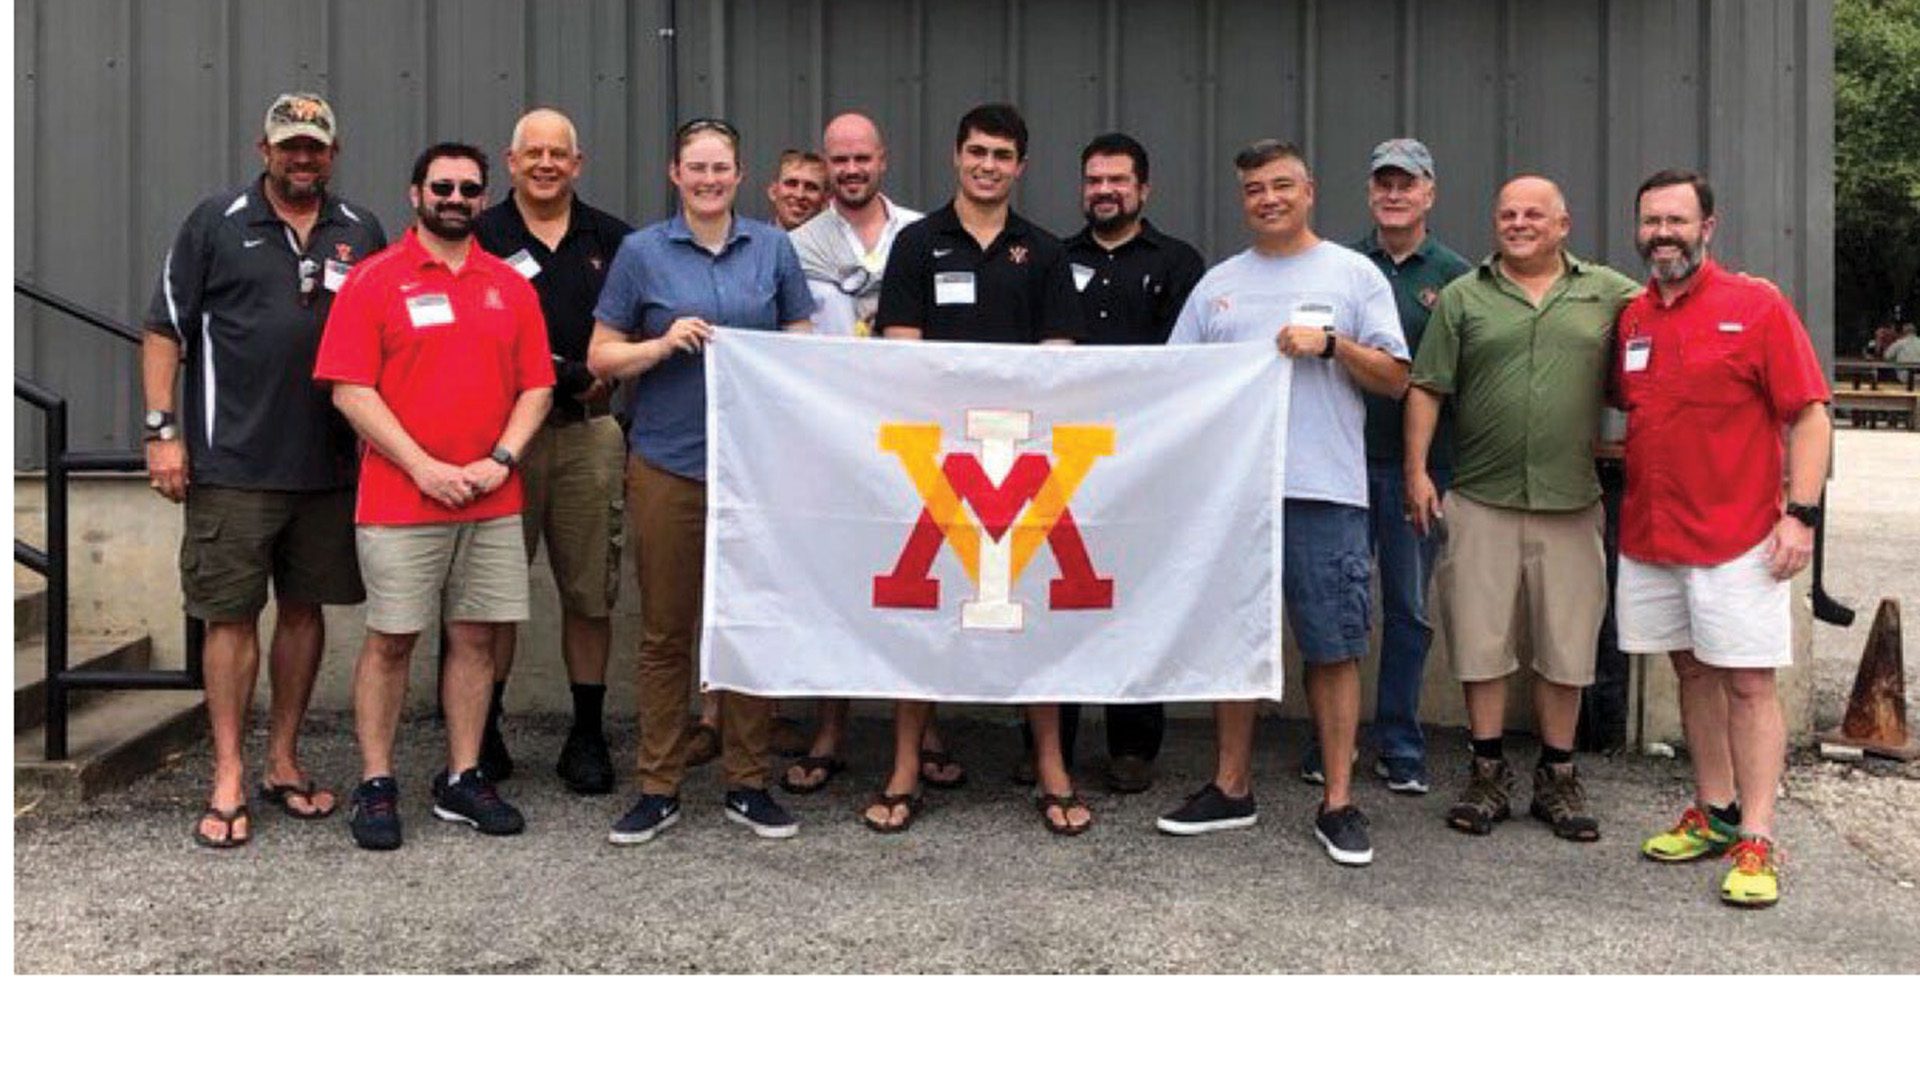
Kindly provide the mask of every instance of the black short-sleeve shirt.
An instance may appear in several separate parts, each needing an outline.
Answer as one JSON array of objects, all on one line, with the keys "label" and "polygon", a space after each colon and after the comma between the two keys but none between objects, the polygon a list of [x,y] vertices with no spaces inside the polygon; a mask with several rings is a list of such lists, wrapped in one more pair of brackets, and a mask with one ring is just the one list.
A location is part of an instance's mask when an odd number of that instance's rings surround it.
[{"label": "black short-sleeve shirt", "polygon": [[593,311],[609,268],[622,240],[634,230],[629,224],[574,197],[567,230],[556,249],[550,249],[530,231],[516,202],[510,195],[482,213],[475,221],[475,237],[483,248],[529,278],[538,295],[545,318],[551,351],[556,359],[556,383],[552,409],[555,418],[577,420],[585,417],[585,406],[575,398],[591,386],[593,378],[585,363],[594,322]]},{"label": "black short-sleeve shirt", "polygon": [[961,224],[951,202],[902,230],[896,238],[885,271],[876,323],[879,329],[895,326],[919,328],[925,339],[998,343],[1036,343],[1048,339],[1084,339],[1085,328],[1067,265],[1065,248],[1057,238],[1011,211],[1000,234],[984,252]]},{"label": "black short-sleeve shirt", "polygon": [[1070,273],[1087,325],[1087,344],[1106,345],[1165,344],[1189,294],[1205,272],[1204,260],[1193,246],[1158,231],[1151,223],[1142,219],[1140,232],[1117,248],[1107,249],[1096,241],[1089,226],[1066,241]]},{"label": "black short-sleeve shirt", "polygon": [[264,195],[261,177],[251,184],[206,198],[188,215],[167,255],[146,318],[146,326],[181,342],[185,367],[183,395],[176,407],[193,482],[255,490],[314,491],[353,485],[358,455],[354,433],[312,376],[319,341],[335,293],[353,267],[386,246],[386,234],[372,212],[327,194],[304,248]]}]

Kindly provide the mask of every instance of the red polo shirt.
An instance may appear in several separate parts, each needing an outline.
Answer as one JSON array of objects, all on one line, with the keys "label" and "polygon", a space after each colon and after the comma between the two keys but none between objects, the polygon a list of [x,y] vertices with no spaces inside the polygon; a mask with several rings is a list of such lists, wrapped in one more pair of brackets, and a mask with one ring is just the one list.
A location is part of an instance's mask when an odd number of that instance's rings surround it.
[{"label": "red polo shirt", "polygon": [[1805,406],[1830,398],[1826,379],[1803,325],[1782,294],[1767,280],[1727,271],[1707,259],[1690,289],[1668,306],[1653,283],[1620,313],[1612,387],[1615,400],[1629,414],[1625,445],[1626,486],[1621,510],[1620,551],[1643,562],[1705,566],[1722,564],[1752,548],[1768,535],[1781,515],[1784,465],[1783,429]]},{"label": "red polo shirt", "polygon": [[[374,387],[410,436],[432,457],[458,467],[489,456],[521,392],[554,384],[554,372],[538,296],[524,277],[474,243],[458,272],[429,253],[410,227],[402,239],[353,270],[337,294],[320,343],[314,379]],[[404,470],[367,444],[363,449],[355,522],[369,525],[402,525],[486,520],[519,513],[524,503],[518,470],[499,488],[459,510],[449,510],[421,493]]]}]

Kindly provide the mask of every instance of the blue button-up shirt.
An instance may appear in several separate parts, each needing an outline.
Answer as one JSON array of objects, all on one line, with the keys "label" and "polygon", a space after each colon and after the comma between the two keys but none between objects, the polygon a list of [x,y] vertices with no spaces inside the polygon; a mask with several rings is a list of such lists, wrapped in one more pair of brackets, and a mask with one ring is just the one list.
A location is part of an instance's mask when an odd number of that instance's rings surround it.
[{"label": "blue button-up shirt", "polygon": [[[814,305],[799,260],[787,236],[773,225],[737,216],[718,256],[698,245],[681,214],[631,233],[620,245],[594,311],[595,320],[639,339],[658,338],[680,317],[698,317],[716,326],[769,330],[810,317]],[[691,479],[704,480],[706,468],[706,403],[702,353],[679,352],[637,377],[629,403],[629,449],[654,467]]]}]

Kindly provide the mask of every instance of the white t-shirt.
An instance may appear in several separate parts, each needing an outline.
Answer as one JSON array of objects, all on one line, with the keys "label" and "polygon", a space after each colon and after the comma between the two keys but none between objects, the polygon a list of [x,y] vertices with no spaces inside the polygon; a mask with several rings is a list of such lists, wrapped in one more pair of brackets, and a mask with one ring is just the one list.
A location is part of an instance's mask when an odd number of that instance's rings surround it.
[{"label": "white t-shirt", "polygon": [[[1209,269],[1191,293],[1170,336],[1169,344],[1273,340],[1283,324],[1324,325],[1329,317],[1335,334],[1387,352],[1403,363],[1410,363],[1390,283],[1367,257],[1324,239],[1302,253],[1273,257],[1248,249]],[[1286,498],[1321,500],[1362,507],[1368,506],[1363,392],[1339,361],[1310,357],[1294,359],[1283,487]]]}]

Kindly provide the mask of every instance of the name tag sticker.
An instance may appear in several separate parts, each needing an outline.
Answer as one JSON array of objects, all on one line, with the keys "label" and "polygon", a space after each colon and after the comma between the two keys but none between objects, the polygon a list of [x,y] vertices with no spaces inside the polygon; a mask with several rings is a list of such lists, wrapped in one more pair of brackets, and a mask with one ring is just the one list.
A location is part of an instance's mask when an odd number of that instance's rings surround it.
[{"label": "name tag sticker", "polygon": [[1637,372],[1646,370],[1650,359],[1651,347],[1651,339],[1642,337],[1628,340],[1625,345],[1624,360],[1624,370],[1628,372]]},{"label": "name tag sticker", "polygon": [[330,292],[338,292],[351,268],[350,264],[332,259],[327,259],[324,264],[323,287]]},{"label": "name tag sticker", "polygon": [[1744,324],[1736,322],[1722,322],[1718,324],[1718,331],[1725,333],[1741,333],[1744,329]]},{"label": "name tag sticker", "polygon": [[406,305],[412,326],[417,329],[440,325],[451,325],[455,322],[454,313],[449,298],[444,294],[421,294],[407,298]]},{"label": "name tag sticker", "polygon": [[937,305],[971,305],[975,303],[975,275],[971,272],[960,271],[935,273],[935,300]]},{"label": "name tag sticker", "polygon": [[1083,292],[1095,275],[1093,268],[1076,263],[1071,264],[1071,269],[1076,291]]},{"label": "name tag sticker", "polygon": [[1311,327],[1327,331],[1335,329],[1335,311],[1331,304],[1319,302],[1304,302],[1297,305],[1289,319],[1289,324],[1293,325]]},{"label": "name tag sticker", "polygon": [[539,274],[542,268],[539,263],[524,247],[510,256],[505,260],[507,264],[526,279],[531,280]]}]

